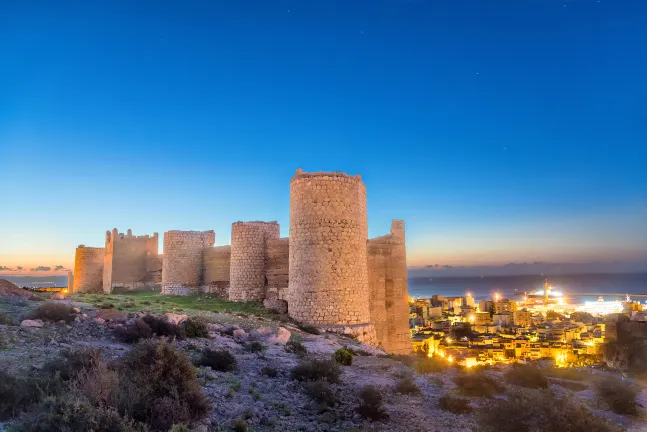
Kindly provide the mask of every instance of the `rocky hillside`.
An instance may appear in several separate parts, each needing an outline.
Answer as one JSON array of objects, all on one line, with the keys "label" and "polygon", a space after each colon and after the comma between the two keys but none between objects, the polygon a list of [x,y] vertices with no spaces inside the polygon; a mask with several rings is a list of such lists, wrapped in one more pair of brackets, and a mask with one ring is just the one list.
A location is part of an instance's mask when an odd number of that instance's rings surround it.
[{"label": "rocky hillside", "polygon": [[[411,357],[395,357],[351,339],[332,334],[312,334],[313,330],[272,314],[251,315],[238,312],[212,312],[190,308],[185,298],[183,311],[168,303],[169,313],[145,311],[155,304],[155,300],[137,303],[133,298],[113,296],[109,308],[101,309],[88,302],[60,301],[55,307],[51,303],[22,301],[3,296],[0,303],[0,335],[0,361],[4,372],[16,377],[36,376],[50,370],[53,362],[66,352],[93,349],[100,350],[107,369],[119,371],[119,362],[128,361],[139,341],[168,339],[169,348],[188,358],[195,366],[195,373],[191,380],[197,383],[209,406],[208,414],[192,417],[190,423],[172,430],[217,431],[364,431],[518,431],[549,432],[557,424],[573,426],[564,430],[587,431],[644,430],[644,393],[638,393],[638,405],[618,414],[596,393],[593,374],[558,376],[547,368],[538,381],[522,382],[509,374],[510,367],[474,371],[461,369],[437,360]],[[14,415],[5,410],[5,426],[15,424],[18,430],[30,430]],[[10,389],[0,386],[0,399],[9,400]],[[148,421],[151,430],[160,430],[156,423]],[[117,310],[127,303],[130,310]],[[30,405],[24,411],[41,409]],[[529,401],[532,407],[518,408]]]}]

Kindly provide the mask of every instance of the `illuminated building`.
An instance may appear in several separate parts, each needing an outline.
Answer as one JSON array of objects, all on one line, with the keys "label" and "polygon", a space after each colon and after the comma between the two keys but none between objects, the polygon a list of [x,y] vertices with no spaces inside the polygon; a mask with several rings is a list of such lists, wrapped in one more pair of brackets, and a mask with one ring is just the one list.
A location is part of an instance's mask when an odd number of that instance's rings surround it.
[{"label": "illuminated building", "polygon": [[531,313],[525,309],[521,310],[517,310],[513,312],[513,324],[516,326],[529,327],[531,323]]},{"label": "illuminated building", "polygon": [[504,312],[513,312],[518,309],[517,308],[517,304],[514,300],[508,299],[500,299],[502,300],[497,300],[494,304],[494,313],[498,314]]}]

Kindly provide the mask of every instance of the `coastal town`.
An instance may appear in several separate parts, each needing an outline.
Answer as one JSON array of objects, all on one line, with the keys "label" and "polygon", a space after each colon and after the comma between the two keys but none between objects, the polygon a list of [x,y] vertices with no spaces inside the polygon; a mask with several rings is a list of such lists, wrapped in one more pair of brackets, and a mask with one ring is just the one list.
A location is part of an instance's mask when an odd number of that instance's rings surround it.
[{"label": "coastal town", "polygon": [[467,367],[551,359],[559,366],[581,366],[602,367],[604,344],[617,340],[618,322],[633,322],[642,328],[647,327],[647,316],[640,301],[606,302],[601,298],[594,302],[587,302],[583,305],[570,304],[546,282],[543,289],[530,295],[524,293],[521,299],[504,298],[496,292],[491,299],[476,301],[470,292],[458,297],[444,297],[436,294],[430,298],[410,299],[410,332],[414,352],[432,357],[441,357],[452,363]]}]

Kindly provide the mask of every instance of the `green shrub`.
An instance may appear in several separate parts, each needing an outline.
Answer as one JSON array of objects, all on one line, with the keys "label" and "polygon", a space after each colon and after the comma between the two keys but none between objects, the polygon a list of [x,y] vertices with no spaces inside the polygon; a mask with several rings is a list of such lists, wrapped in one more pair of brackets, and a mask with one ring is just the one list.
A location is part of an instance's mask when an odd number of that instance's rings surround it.
[{"label": "green shrub", "polygon": [[319,380],[319,381],[306,382],[303,386],[306,394],[315,401],[319,404],[320,409],[334,406],[337,402],[337,398],[326,381]]},{"label": "green shrub", "polygon": [[266,348],[260,341],[251,341],[246,344],[245,347],[249,352],[256,353],[263,352],[267,349]]},{"label": "green shrub", "polygon": [[53,322],[64,321],[69,324],[74,320],[75,316],[72,307],[66,304],[61,303],[47,302],[28,314],[27,318],[32,320],[39,319],[46,321]]},{"label": "green shrub", "polygon": [[567,393],[558,394],[548,390],[531,390],[520,388],[511,389],[508,399],[490,399],[479,409],[476,420],[481,432],[552,432],[559,431],[582,432],[613,432],[617,429],[611,427],[605,420],[586,409],[583,405]]},{"label": "green shrub", "polygon": [[503,386],[496,380],[488,376],[481,373],[468,373],[464,374],[458,375],[453,378],[454,383],[457,385],[461,393],[466,396],[485,397],[490,397],[495,394],[503,392],[504,390]]},{"label": "green shrub", "polygon": [[441,372],[446,370],[451,365],[444,359],[436,357],[422,357],[415,360],[415,368],[417,372],[422,374],[431,373]]},{"label": "green shrub", "polygon": [[325,380],[330,383],[334,383],[338,382],[341,371],[336,363],[331,360],[319,360],[316,359],[308,361],[303,361],[292,370],[292,378],[301,381],[312,381]]},{"label": "green shrub", "polygon": [[20,376],[14,376],[0,369],[0,421],[14,417],[26,410],[32,405],[39,402],[46,394],[44,390],[40,388],[36,380]]},{"label": "green shrub", "polygon": [[303,324],[298,324],[297,327],[301,330],[307,333],[315,335],[319,335],[320,333],[319,329],[316,327],[311,325]]},{"label": "green shrub", "polygon": [[509,370],[504,373],[504,378],[507,383],[533,389],[540,388],[548,388],[548,380],[547,378],[538,367],[531,365],[513,364]]},{"label": "green shrub", "polygon": [[606,403],[615,413],[633,415],[638,412],[636,400],[638,392],[635,386],[616,378],[611,377],[607,377],[596,381],[595,386],[596,393],[600,399]]},{"label": "green shrub", "polygon": [[382,395],[378,388],[369,385],[363,388],[360,392],[360,404],[357,408],[357,412],[363,417],[373,421],[377,421],[388,418],[389,416],[384,407]]},{"label": "green shrub", "polygon": [[228,350],[214,350],[208,349],[203,352],[199,362],[200,366],[207,366],[214,370],[223,372],[236,370],[237,366],[237,360]]},{"label": "green shrub", "polygon": [[285,351],[291,353],[295,354],[296,356],[301,358],[307,355],[309,353],[308,352],[305,346],[300,342],[292,340],[290,340],[286,343],[285,347]]},{"label": "green shrub", "polygon": [[353,361],[353,357],[354,355],[352,351],[345,347],[342,347],[335,351],[333,355],[334,360],[338,363],[345,366],[351,366]]},{"label": "green shrub", "polygon": [[139,341],[142,339],[147,339],[153,337],[153,332],[151,328],[143,319],[139,318],[140,319],[136,319],[134,323],[123,327],[118,327],[114,329],[115,334],[118,338],[124,342],[129,343],[134,343]]},{"label": "green shrub", "polygon": [[61,352],[58,358],[51,360],[44,364],[41,370],[42,374],[49,377],[57,375],[64,381],[68,381],[74,378],[82,370],[89,370],[94,368],[103,362],[102,357],[101,350],[96,348],[85,348],[87,349],[66,350]]},{"label": "green shrub", "polygon": [[146,427],[131,420],[121,417],[117,411],[106,407],[94,406],[83,400],[59,398],[45,401],[32,412],[23,415],[13,429],[19,432],[56,432],[79,431],[106,432],[146,432]]},{"label": "green shrub", "polygon": [[400,379],[400,380],[396,385],[394,389],[397,393],[413,395],[418,395],[422,393],[419,388],[416,384],[414,378],[410,376],[407,376]]},{"label": "green shrub", "polygon": [[188,318],[183,324],[184,331],[187,338],[206,338],[210,335],[208,333],[207,324],[203,321],[198,319],[192,318]]},{"label": "green shrub", "polygon": [[267,376],[271,378],[274,378],[278,376],[278,372],[276,368],[266,366],[262,368],[261,369],[261,374],[265,376]]},{"label": "green shrub", "polygon": [[472,410],[468,399],[467,399],[446,394],[439,399],[439,406],[440,408],[455,414],[463,414],[471,412]]}]

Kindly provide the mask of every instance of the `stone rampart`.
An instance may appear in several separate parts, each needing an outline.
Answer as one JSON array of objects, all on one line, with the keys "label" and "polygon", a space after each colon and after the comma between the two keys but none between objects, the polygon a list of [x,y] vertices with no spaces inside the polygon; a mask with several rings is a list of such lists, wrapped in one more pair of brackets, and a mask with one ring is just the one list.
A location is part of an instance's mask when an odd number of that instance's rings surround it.
[{"label": "stone rampart", "polygon": [[84,245],[80,245],[76,249],[75,255],[74,282],[73,292],[101,292],[103,285],[104,253],[104,248],[85,247]]},{"label": "stone rampart", "polygon": [[204,280],[205,292],[216,294],[223,298],[228,298],[229,294],[230,280],[230,272],[231,246],[222,246],[218,247],[208,247],[203,250],[204,274]]},{"label": "stone rampart", "polygon": [[407,273],[404,222],[400,220],[393,220],[390,234],[368,240],[368,268],[370,292],[369,300],[371,319],[375,326],[376,336],[380,345],[388,352],[403,354],[410,353],[412,349],[409,332],[408,279]]},{"label": "stone rampart", "polygon": [[169,231],[164,234],[164,256],[162,270],[162,294],[179,295],[193,294],[202,290],[203,282],[203,254],[204,248],[213,246],[215,239],[215,231]]},{"label": "stone rampart", "polygon": [[368,324],[370,320],[368,303],[367,238],[366,188],[359,175],[353,176],[341,173],[305,173],[299,168],[290,183],[290,234],[289,257],[289,287],[288,292],[289,314],[296,320],[315,325],[349,325]]},{"label": "stone rampart", "polygon": [[269,298],[276,298],[284,300],[287,298],[287,294],[289,278],[289,238],[267,240],[266,253],[266,268],[265,270],[268,283],[266,297]]},{"label": "stone rampart", "polygon": [[229,294],[229,299],[233,301],[262,301],[265,297],[267,282],[265,274],[265,262],[266,242],[270,239],[278,239],[280,228],[277,222],[265,222],[255,221],[253,222],[236,222],[232,224],[231,243],[231,263],[230,274],[231,280]]},{"label": "stone rampart", "polygon": [[161,262],[158,258],[158,234],[138,236],[134,236],[129,228],[126,234],[120,233],[116,228],[106,232],[103,281],[103,292],[110,293],[115,287],[127,290],[146,289],[152,289],[159,280],[159,271],[156,264]]}]

